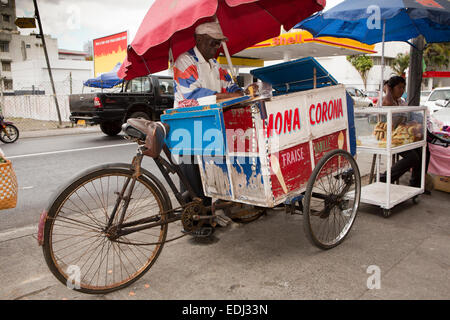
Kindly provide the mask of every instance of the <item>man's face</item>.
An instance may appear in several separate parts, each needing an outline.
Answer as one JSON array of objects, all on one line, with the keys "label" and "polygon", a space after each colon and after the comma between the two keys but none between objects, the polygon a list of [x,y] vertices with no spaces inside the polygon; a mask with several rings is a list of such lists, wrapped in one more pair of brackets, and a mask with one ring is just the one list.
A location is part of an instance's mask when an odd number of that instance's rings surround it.
[{"label": "man's face", "polygon": [[202,54],[205,59],[206,61],[215,57],[217,52],[221,45],[221,40],[218,40],[213,38],[208,35],[196,35],[196,45],[198,49]]}]

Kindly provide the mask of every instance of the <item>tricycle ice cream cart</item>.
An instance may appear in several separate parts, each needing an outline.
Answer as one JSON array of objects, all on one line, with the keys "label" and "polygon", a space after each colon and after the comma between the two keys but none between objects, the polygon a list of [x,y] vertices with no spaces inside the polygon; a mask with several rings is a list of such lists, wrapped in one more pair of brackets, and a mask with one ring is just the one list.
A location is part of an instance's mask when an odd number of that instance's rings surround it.
[{"label": "tricycle ice cream cart", "polygon": [[[130,119],[123,129],[128,138],[138,143],[138,151],[131,164],[115,163],[88,169],[59,191],[41,217],[39,235],[46,261],[54,275],[65,284],[71,280],[72,266],[82,274],[80,282],[71,282],[75,289],[88,293],[105,293],[125,287],[143,275],[155,262],[165,243],[196,232],[206,223],[214,226],[219,208],[239,217],[263,209],[285,206],[287,212],[303,214],[305,234],[312,243],[323,249],[329,249],[341,243],[348,234],[355,220],[360,203],[361,183],[359,169],[353,157],[356,146],[352,103],[343,85],[339,85],[312,57],[255,70],[252,74],[273,87],[273,96],[242,97],[209,105],[167,110],[158,123],[141,119]],[[209,207],[203,203],[179,168],[181,161],[195,158],[200,169],[204,193],[215,200]],[[167,184],[163,184],[155,175],[141,166],[144,155],[153,158]],[[168,239],[168,224],[181,220],[182,228],[180,233]],[[187,189],[187,197],[176,186],[170,174],[176,174]],[[179,204],[174,206],[165,185],[170,187]]]}]

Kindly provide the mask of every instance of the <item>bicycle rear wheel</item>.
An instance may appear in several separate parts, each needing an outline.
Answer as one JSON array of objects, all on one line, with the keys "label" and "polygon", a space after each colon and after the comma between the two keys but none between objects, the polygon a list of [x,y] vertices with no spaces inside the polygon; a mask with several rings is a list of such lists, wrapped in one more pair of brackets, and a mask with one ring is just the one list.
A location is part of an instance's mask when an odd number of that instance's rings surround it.
[{"label": "bicycle rear wheel", "polygon": [[[127,180],[132,179],[133,170],[118,168],[109,168],[95,171],[79,178],[62,191],[50,208],[45,224],[43,250],[46,262],[56,278],[71,289],[92,294],[101,294],[117,290],[127,286],[138,279],[149,270],[160,254],[167,234],[167,224],[136,232],[111,240],[110,235],[118,221],[124,202],[119,196]],[[144,176],[140,176],[136,181],[124,219],[124,224],[153,216],[155,221],[166,221],[166,216],[162,213],[172,206],[164,200],[156,186]],[[118,209],[113,221],[112,228],[106,229],[107,223],[117,202]],[[143,245],[153,243],[153,245]]]}]

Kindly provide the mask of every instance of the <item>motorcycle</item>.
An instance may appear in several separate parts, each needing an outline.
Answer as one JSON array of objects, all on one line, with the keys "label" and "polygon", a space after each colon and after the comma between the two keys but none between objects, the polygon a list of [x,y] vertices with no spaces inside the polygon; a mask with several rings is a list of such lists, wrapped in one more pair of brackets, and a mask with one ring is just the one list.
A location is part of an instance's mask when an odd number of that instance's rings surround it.
[{"label": "motorcycle", "polygon": [[1,114],[0,116],[0,140],[4,143],[14,143],[19,137],[19,131],[17,127],[11,122],[9,122],[5,121],[3,116]]}]

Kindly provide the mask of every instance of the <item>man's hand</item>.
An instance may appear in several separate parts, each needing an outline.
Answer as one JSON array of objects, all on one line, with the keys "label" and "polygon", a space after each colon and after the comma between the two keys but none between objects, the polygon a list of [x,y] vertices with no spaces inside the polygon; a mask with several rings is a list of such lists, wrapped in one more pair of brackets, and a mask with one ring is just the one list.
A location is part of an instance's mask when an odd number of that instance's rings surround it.
[{"label": "man's hand", "polygon": [[247,95],[254,97],[258,95],[259,95],[259,87],[257,83],[252,83],[246,88],[245,93]]}]

